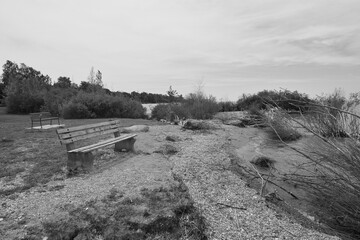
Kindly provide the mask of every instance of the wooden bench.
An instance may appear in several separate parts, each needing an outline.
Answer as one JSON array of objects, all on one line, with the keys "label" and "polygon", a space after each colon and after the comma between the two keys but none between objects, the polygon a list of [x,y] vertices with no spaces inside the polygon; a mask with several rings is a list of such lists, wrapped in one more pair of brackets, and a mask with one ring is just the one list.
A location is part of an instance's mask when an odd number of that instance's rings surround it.
[{"label": "wooden bench", "polygon": [[[95,124],[85,125],[61,129],[57,129],[57,133],[59,138],[62,145],[66,145],[67,152],[68,156],[68,160],[67,165],[69,172],[79,170],[83,170],[90,171],[93,166],[94,157],[92,153],[94,150],[114,144],[115,144],[115,151],[134,151],[134,144],[136,140],[135,138],[136,134],[124,134],[120,135],[120,122],[112,120],[113,121],[104,122]],[[105,140],[92,144],[86,146],[78,147],[75,146],[75,142],[91,138],[107,135],[112,134],[114,135],[109,139]]]},{"label": "wooden bench", "polygon": [[35,122],[39,122],[40,124],[41,129],[43,125],[43,122],[48,121],[50,121],[50,125],[52,125],[52,120],[56,120],[58,121],[58,125],[60,125],[60,122],[59,117],[52,116],[49,112],[41,112],[37,113],[30,113],[31,124],[31,128],[33,128]]}]

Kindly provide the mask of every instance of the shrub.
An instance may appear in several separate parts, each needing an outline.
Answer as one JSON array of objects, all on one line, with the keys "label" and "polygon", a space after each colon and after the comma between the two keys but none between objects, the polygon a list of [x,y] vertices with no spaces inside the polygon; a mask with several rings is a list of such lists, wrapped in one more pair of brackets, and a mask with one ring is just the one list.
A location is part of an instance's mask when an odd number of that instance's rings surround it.
[{"label": "shrub", "polygon": [[184,118],[205,119],[210,119],[219,111],[220,107],[218,103],[216,102],[216,98],[212,96],[206,96],[203,92],[197,91],[199,92],[189,94],[182,103],[160,104],[154,107],[152,111],[152,117],[158,120],[163,119],[171,120],[173,115],[177,115],[180,119]]},{"label": "shrub", "polygon": [[44,100],[40,93],[38,96],[37,94],[8,94],[6,98],[6,102],[7,112],[10,113],[24,113],[39,112],[41,108],[44,104]]},{"label": "shrub", "polygon": [[43,105],[41,110],[50,112],[53,116],[58,116],[62,115],[63,111],[64,104],[68,102],[73,97],[77,94],[77,93],[76,89],[72,88],[52,88],[45,94],[44,99],[44,105]]},{"label": "shrub", "polygon": [[302,136],[301,135],[294,127],[291,121],[287,116],[287,115],[280,110],[272,110],[263,116],[265,116],[265,120],[270,129],[269,133],[271,138],[274,139],[286,141],[293,141],[298,139]]},{"label": "shrub", "polygon": [[341,94],[338,89],[332,94],[318,98],[316,102],[307,102],[309,111],[307,113],[304,117],[304,121],[307,127],[311,129],[316,133],[324,137],[353,137],[360,138],[360,120],[357,115],[351,112],[359,107],[359,102],[353,98],[348,101]]},{"label": "shrub", "polygon": [[278,91],[272,90],[270,91],[266,90],[262,91],[252,95],[244,95],[238,100],[236,104],[238,110],[248,110],[252,106],[257,108],[263,110],[269,107],[279,107],[287,111],[299,111],[303,112],[307,110],[305,102],[310,102],[310,100],[306,94],[298,93],[297,91],[293,91],[286,90]]},{"label": "shrub", "polygon": [[66,119],[75,119],[90,118],[94,118],[95,116],[96,115],[92,114],[84,104],[80,103],[68,102],[70,103],[65,104],[63,108],[63,117]]},{"label": "shrub", "polygon": [[[145,110],[139,102],[120,96],[111,96],[103,93],[95,92],[90,93],[81,91],[75,96],[71,100],[71,105],[76,104],[70,109],[72,110],[66,109],[66,110],[76,114],[77,112],[81,115],[76,116],[72,115],[71,119],[72,118],[81,118],[92,117],[105,118],[109,117],[128,118],[145,118]],[[64,119],[71,115],[66,114],[65,115],[65,106],[64,108]],[[79,111],[74,111],[77,107]],[[67,104],[66,106],[68,108],[70,107]]]},{"label": "shrub", "polygon": [[223,112],[236,111],[238,110],[236,104],[236,103],[229,101],[221,101],[219,104],[219,106],[220,110],[218,111]]},{"label": "shrub", "polygon": [[158,120],[162,119],[166,119],[170,118],[171,110],[171,109],[170,105],[166,104],[158,104],[160,105],[156,105],[152,110],[151,114],[152,118],[154,118]]},{"label": "shrub", "polygon": [[220,109],[220,107],[216,100],[216,98],[210,95],[211,96],[206,96],[203,92],[199,91],[198,92],[189,94],[185,99],[183,105],[190,113],[191,118],[198,119],[211,119]]},{"label": "shrub", "polygon": [[171,111],[175,114],[181,119],[185,118],[185,119],[189,118],[191,114],[190,113],[189,109],[188,109],[182,104],[171,104],[170,107],[171,107]]}]

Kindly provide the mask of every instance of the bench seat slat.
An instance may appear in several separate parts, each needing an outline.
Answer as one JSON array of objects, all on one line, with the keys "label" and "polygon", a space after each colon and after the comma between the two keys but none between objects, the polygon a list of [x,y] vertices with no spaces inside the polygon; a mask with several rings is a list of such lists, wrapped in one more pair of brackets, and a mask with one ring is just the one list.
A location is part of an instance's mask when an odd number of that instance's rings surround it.
[{"label": "bench seat slat", "polygon": [[50,117],[48,118],[32,118],[32,121],[41,121],[52,120],[59,119],[59,117]]},{"label": "bench seat slat", "polygon": [[116,143],[127,139],[133,138],[137,135],[136,134],[134,135],[124,136],[124,135],[120,137],[116,138],[112,141],[110,141],[107,143],[102,144],[89,148],[83,150],[82,152],[90,152],[99,148],[105,147],[106,146],[111,145]]},{"label": "bench seat slat", "polygon": [[73,131],[77,131],[86,129],[98,127],[108,125],[119,125],[120,123],[121,122],[117,120],[113,120],[111,121],[105,122],[93,124],[78,126],[68,128],[58,129],[57,133],[59,134],[73,132]]},{"label": "bench seat slat", "polygon": [[116,132],[119,132],[119,129],[115,128],[117,129],[110,129],[98,132],[96,132],[85,135],[78,136],[67,139],[62,140],[60,139],[61,144],[67,144],[72,143],[77,141],[86,139],[98,136],[109,134]]},{"label": "bench seat slat", "polygon": [[116,125],[105,125],[107,126],[103,126],[92,128],[76,131],[67,133],[59,134],[59,138],[62,140],[67,140],[65,139],[73,138],[78,136],[85,135],[92,133],[99,132],[111,129],[118,129],[118,126]]},{"label": "bench seat slat", "polygon": [[125,134],[118,137],[110,139],[94,144],[79,148],[68,151],[69,153],[82,152],[89,152],[102,147],[113,144],[120,141],[135,137],[136,136],[138,135],[134,134]]}]

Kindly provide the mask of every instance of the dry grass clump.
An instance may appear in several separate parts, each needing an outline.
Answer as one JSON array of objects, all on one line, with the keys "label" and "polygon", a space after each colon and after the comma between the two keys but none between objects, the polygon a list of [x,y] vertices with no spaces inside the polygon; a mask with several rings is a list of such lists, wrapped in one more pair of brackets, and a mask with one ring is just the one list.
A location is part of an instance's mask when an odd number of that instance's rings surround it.
[{"label": "dry grass clump", "polygon": [[304,117],[305,121],[304,122],[308,128],[313,129],[317,133],[324,137],[354,137],[359,138],[360,131],[359,124],[359,118],[351,113],[345,110],[335,108],[330,106],[320,105],[312,105],[310,110]]},{"label": "dry grass clump", "polygon": [[253,164],[262,168],[268,169],[269,168],[273,167],[275,161],[274,160],[269,158],[265,156],[258,156],[260,157],[256,157],[250,161]]},{"label": "dry grass clump", "polygon": [[290,118],[286,117],[289,116],[282,111],[283,110],[277,109],[271,111],[264,115],[265,116],[264,118],[266,123],[270,128],[269,134],[272,139],[286,141],[293,141],[298,139],[302,136],[301,135],[295,128]]}]

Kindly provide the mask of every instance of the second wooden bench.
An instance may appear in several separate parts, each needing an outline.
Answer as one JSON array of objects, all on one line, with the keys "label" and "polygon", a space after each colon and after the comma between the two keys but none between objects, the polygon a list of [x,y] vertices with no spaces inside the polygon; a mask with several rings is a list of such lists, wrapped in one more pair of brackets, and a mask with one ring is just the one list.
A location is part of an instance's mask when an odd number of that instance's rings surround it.
[{"label": "second wooden bench", "polygon": [[[67,166],[69,171],[84,170],[88,171],[92,169],[93,166],[94,156],[92,153],[94,150],[114,144],[115,144],[115,151],[134,151],[134,144],[136,140],[135,138],[136,134],[124,134],[120,135],[120,121],[109,121],[95,124],[85,125],[61,129],[57,129],[57,133],[60,140],[61,144],[66,145],[67,152],[68,158]],[[103,140],[94,144],[78,147],[75,144],[75,142],[79,142],[86,139],[97,137],[112,134],[114,136],[107,140]]]},{"label": "second wooden bench", "polygon": [[30,113],[31,125],[31,129],[33,129],[34,123],[39,121],[41,129],[43,126],[43,122],[48,121],[50,121],[50,125],[52,125],[52,120],[56,120],[58,121],[58,125],[60,125],[60,122],[59,117],[50,115],[50,112],[41,112],[37,113]]}]

